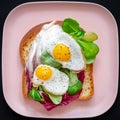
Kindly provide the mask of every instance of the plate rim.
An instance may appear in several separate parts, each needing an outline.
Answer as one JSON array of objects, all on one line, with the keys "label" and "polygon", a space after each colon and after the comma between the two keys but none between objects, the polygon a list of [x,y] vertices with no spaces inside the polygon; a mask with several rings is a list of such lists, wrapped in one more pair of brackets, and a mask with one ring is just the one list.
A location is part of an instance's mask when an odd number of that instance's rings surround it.
[{"label": "plate rim", "polygon": [[[113,14],[105,7],[97,3],[92,2],[88,2],[72,1],[38,1],[36,2],[29,2],[23,3],[19,5],[18,5],[11,10],[8,14],[3,25],[3,34],[1,35],[4,35],[4,31],[7,21],[13,12],[17,10],[15,9],[19,9],[19,7],[22,7],[27,5],[38,4],[54,4],[52,3],[58,4],[62,3],[69,4],[67,3],[71,4],[75,4],[77,3],[79,4],[94,5],[100,7],[109,13],[114,21],[116,25],[117,33],[116,32],[117,36],[117,43],[119,43],[118,29],[116,20]],[[9,107],[16,113],[23,116],[27,117],[31,117],[32,116],[22,114],[18,112],[13,108],[12,108],[7,99],[5,95],[5,92],[3,88],[4,87],[3,83],[4,85],[3,80],[3,73],[4,69],[3,62],[3,52],[4,54],[3,48],[4,44],[3,46],[4,42],[3,42],[4,40],[2,36],[2,85],[3,95],[8,106]],[[117,72],[117,81],[116,85],[117,83],[117,89],[116,87],[117,91],[115,92],[117,92],[114,98],[114,101],[110,104],[112,105],[108,107],[107,110],[103,111],[103,112],[96,115],[91,116],[89,117],[90,116],[84,117],[79,117],[82,118],[90,118],[99,116],[107,112],[114,104],[116,100],[118,92],[118,87],[119,71],[119,67],[118,65]],[[116,61],[117,59],[117,63],[119,66],[119,44],[117,44],[117,57]],[[35,118],[48,118],[46,117],[41,117],[35,116],[37,117],[32,117]],[[50,119],[55,118],[57,117],[50,117]],[[66,119],[66,117],[59,117],[62,118]]]}]

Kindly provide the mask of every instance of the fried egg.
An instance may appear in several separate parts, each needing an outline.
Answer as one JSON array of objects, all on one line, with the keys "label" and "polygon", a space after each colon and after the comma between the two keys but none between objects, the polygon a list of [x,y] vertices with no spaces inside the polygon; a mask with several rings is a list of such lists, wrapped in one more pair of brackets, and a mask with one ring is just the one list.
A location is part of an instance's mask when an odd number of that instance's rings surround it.
[{"label": "fried egg", "polygon": [[[62,30],[61,26],[57,25],[58,24],[54,24],[50,26],[46,29],[47,30],[42,31],[41,38],[40,37],[41,40],[37,50],[38,59],[40,56],[40,50],[42,51],[46,51],[57,61],[63,65],[63,68],[67,68],[74,71],[79,71],[83,69],[85,65],[84,55],[83,57],[83,55],[80,47],[76,42],[70,35],[66,33]],[[43,27],[44,29],[44,26]]]},{"label": "fried egg", "polygon": [[32,81],[33,83],[34,84],[38,86],[40,85],[47,91],[52,94],[57,95],[61,95],[65,94],[68,89],[69,81],[69,80],[68,76],[64,73],[53,67],[46,65],[40,64],[42,65],[38,65],[35,70],[34,73]]},{"label": "fried egg", "polygon": [[63,31],[60,25],[54,23],[56,22],[54,21],[48,24],[43,25],[42,29],[40,31],[37,35],[32,44],[28,57],[27,61],[26,68],[28,68],[32,75],[34,69],[33,62],[34,60],[36,65],[42,64],[42,62],[40,60],[41,54],[45,51],[46,51],[57,61],[62,64],[63,68],[69,68],[67,69],[77,72],[75,71],[79,71],[83,69],[84,69],[85,65],[85,60],[80,47],[72,37],[68,34]]}]

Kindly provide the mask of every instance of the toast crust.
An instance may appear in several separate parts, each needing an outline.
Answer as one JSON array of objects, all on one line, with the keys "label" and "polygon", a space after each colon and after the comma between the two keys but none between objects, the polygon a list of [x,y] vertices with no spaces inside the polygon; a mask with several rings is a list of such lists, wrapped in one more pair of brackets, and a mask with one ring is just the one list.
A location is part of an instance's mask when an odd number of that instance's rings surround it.
[{"label": "toast crust", "polygon": [[26,83],[27,85],[26,80],[26,76],[25,71],[23,71],[22,78],[22,92],[25,98],[26,97],[27,99],[28,95],[27,92],[28,94],[27,89]]},{"label": "toast crust", "polygon": [[[30,29],[24,36],[21,41],[19,50],[20,54],[21,61],[24,66],[25,66],[28,54],[33,41],[41,29],[43,25],[48,23],[50,22],[44,22],[46,23],[42,23]],[[93,74],[93,64],[89,65],[86,65],[85,68],[85,78],[83,84],[83,88],[81,93],[79,97],[79,100],[84,100],[88,99],[92,97],[94,93],[94,86],[92,72]],[[22,90],[23,94],[26,98],[28,97],[27,92],[26,80],[26,76],[25,71],[23,71],[22,80]],[[58,21],[55,23],[60,25],[63,23],[60,21]]]},{"label": "toast crust", "polygon": [[79,97],[79,100],[86,100],[92,97],[94,93],[94,87],[93,74],[93,64],[88,64],[90,65],[87,65],[84,74],[85,72],[85,76],[82,88],[82,91]]}]

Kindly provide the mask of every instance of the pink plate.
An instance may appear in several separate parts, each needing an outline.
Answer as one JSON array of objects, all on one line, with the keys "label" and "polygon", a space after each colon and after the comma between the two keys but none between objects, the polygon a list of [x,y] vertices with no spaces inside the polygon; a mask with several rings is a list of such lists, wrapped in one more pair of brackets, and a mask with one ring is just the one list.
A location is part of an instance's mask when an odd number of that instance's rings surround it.
[{"label": "pink plate", "polygon": [[[100,5],[92,3],[84,2],[33,2],[27,3],[17,6],[14,10],[12,10],[6,19],[4,26],[3,35],[2,58],[2,76],[3,88],[4,96],[7,102],[11,109],[20,114],[24,116],[40,118],[81,118],[92,117],[100,115],[106,112],[113,104],[116,98],[118,89],[118,68],[119,64],[118,43],[118,31],[116,21],[112,15],[107,9]],[[81,27],[88,31],[93,31],[98,34],[99,38],[96,42],[100,47],[100,51],[94,64],[94,80],[95,92],[93,98],[89,100],[85,101],[81,101],[77,100],[73,102],[66,106],[60,106],[48,112],[42,105],[37,102],[30,100],[24,98],[22,92],[22,77],[23,67],[20,60],[19,51],[19,45],[22,38],[27,31],[32,27],[40,23],[52,20],[62,20],[69,17],[76,19],[80,23]]]}]

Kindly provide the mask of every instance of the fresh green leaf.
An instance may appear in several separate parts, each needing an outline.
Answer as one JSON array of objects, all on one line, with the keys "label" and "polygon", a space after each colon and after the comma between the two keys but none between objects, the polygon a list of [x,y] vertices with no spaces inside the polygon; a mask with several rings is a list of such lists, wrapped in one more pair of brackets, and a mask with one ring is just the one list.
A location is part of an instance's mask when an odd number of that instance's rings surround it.
[{"label": "fresh green leaf", "polygon": [[82,84],[78,79],[78,82],[77,83],[73,85],[68,87],[68,93],[71,95],[75,94],[79,91],[80,91],[81,88],[82,90]]},{"label": "fresh green leaf", "polygon": [[57,105],[58,104],[60,104],[62,100],[62,96],[60,95],[54,95],[48,92],[44,89],[45,92],[49,97],[52,102]]},{"label": "fresh green leaf", "polygon": [[96,57],[92,58],[86,58],[86,64],[91,64],[95,61]]},{"label": "fresh green leaf", "polygon": [[61,71],[68,75],[69,77],[70,71],[70,70],[66,68],[61,68],[60,71]]},{"label": "fresh green leaf", "polygon": [[79,24],[76,20],[69,18],[67,18],[63,21],[62,26],[63,31],[70,34],[70,33],[74,33],[79,31],[80,29]]},{"label": "fresh green leaf", "polygon": [[42,63],[47,64],[45,65],[49,65],[58,69],[60,69],[62,66],[62,64],[58,62],[46,51],[44,52],[43,52],[40,59]]},{"label": "fresh green leaf", "polygon": [[77,36],[82,39],[85,33],[85,31],[81,30],[77,32],[76,36]]},{"label": "fresh green leaf", "polygon": [[71,71],[70,70],[69,79],[69,86],[73,86],[74,85],[79,81],[76,73],[74,73]]},{"label": "fresh green leaf", "polygon": [[83,51],[83,53],[86,59],[86,64],[89,64],[94,62],[97,54],[98,54],[99,50],[99,49],[98,45],[92,42],[84,41],[86,40],[80,40],[74,33],[72,36],[74,39],[79,45],[82,49]]},{"label": "fresh green leaf", "polygon": [[62,26],[63,31],[71,35],[74,39],[79,45],[82,49],[83,51],[83,53],[86,59],[86,63],[88,64],[93,63],[95,59],[97,54],[98,54],[99,50],[99,47],[94,43],[92,42],[98,39],[98,37],[96,33],[92,32],[86,32],[80,28],[79,24],[76,20],[69,18],[68,18],[64,20]]},{"label": "fresh green leaf", "polygon": [[42,102],[44,102],[44,98],[40,95],[36,88],[33,87],[30,92],[29,95],[32,99]]},{"label": "fresh green leaf", "polygon": [[61,68],[60,71],[64,72],[67,76],[68,75],[69,78],[70,70],[66,68]]},{"label": "fresh green leaf", "polygon": [[79,31],[75,33],[71,33],[70,35],[74,38],[75,37],[80,40],[83,40],[83,37],[85,32],[82,30]]},{"label": "fresh green leaf", "polygon": [[84,41],[80,41],[80,44],[83,50],[83,51],[85,58],[89,59],[94,58],[95,58],[95,57],[98,53],[99,52],[99,48],[95,43],[91,42]]},{"label": "fresh green leaf", "polygon": [[97,34],[93,32],[86,32],[84,35],[83,39],[90,42],[97,40],[98,38]]},{"label": "fresh green leaf", "polygon": [[54,104],[60,104],[62,100],[62,96],[58,95],[47,94],[49,95],[49,97]]},{"label": "fresh green leaf", "polygon": [[77,43],[79,44],[83,51],[85,58],[90,58],[88,59],[92,58],[96,58],[95,57],[98,53],[99,52],[99,48],[95,43],[86,41],[84,40],[80,40],[76,35],[72,35],[72,36]]}]

